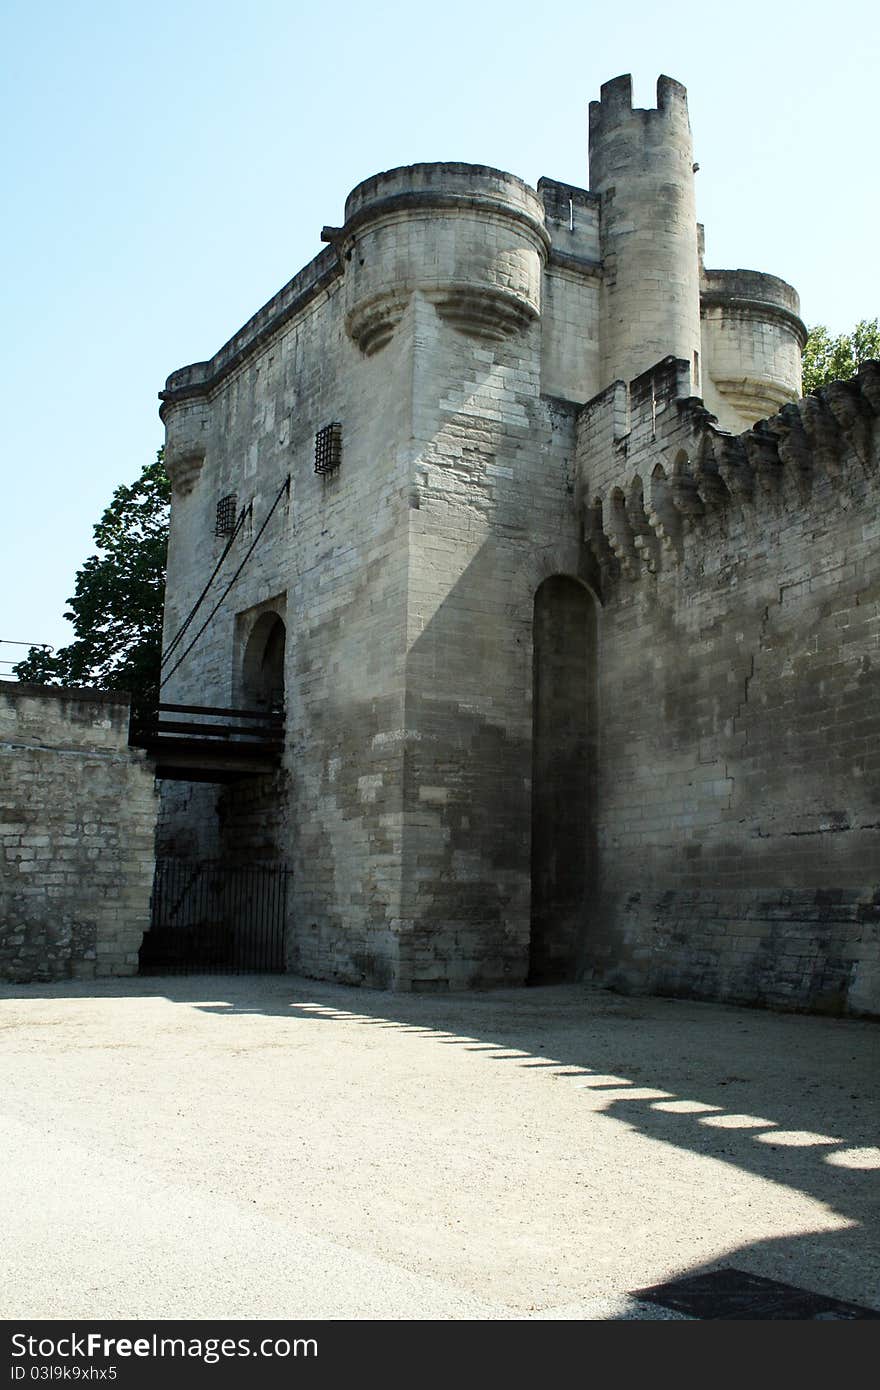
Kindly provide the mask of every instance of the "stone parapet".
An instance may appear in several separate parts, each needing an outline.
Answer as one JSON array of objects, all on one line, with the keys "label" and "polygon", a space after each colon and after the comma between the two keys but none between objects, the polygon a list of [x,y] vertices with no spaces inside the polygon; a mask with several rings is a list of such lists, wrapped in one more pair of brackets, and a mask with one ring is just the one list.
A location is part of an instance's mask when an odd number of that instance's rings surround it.
[{"label": "stone parapet", "polygon": [[335,246],[343,270],[347,333],[367,357],[386,346],[416,292],[429,299],[439,317],[466,335],[488,341],[501,341],[521,331],[540,316],[541,271],[551,247],[540,200],[532,189],[516,177],[481,165],[449,163],[416,165],[384,172],[357,186],[346,201],[346,222],[342,228],[325,228],[322,235]]},{"label": "stone parapet", "polygon": [[619,382],[581,411],[578,466],[585,539],[602,573],[599,716],[601,728],[597,823],[600,891],[586,949],[595,977],[620,987],[836,1013],[880,1014],[880,756],[880,696],[877,486],[880,473],[880,363],[865,363],[851,381],[833,383],[736,436],[723,431],[699,399],[685,395],[688,363],[669,359],[627,386]]},{"label": "stone parapet", "polygon": [[797,506],[808,503],[813,487],[822,476],[831,479],[844,502],[848,494],[841,480],[843,472],[876,471],[878,398],[880,363],[866,362],[851,381],[833,383],[735,436],[722,429],[700,398],[689,395],[689,363],[669,357],[627,385],[618,381],[582,408],[578,425],[578,498],[583,511],[585,536],[607,580],[622,574],[631,580],[681,559],[683,532],[699,527],[707,514],[734,506],[759,507],[762,500],[788,498]]},{"label": "stone parapet", "polygon": [[275,295],[210,359],[183,367],[171,373],[159,395],[161,401],[160,416],[164,421],[170,406],[175,402],[208,396],[245,362],[259,351],[318,296],[330,286],[340,273],[340,267],[332,249],[328,248],[320,253]]},{"label": "stone parapet", "polygon": [[[801,357],[808,333],[800,317],[799,297],[792,287],[777,277],[753,271],[704,270],[701,279],[701,309],[703,354],[707,380],[703,391],[723,426],[735,430],[761,419],[800,397],[802,384]],[[718,393],[717,401],[712,399],[712,390]]]}]

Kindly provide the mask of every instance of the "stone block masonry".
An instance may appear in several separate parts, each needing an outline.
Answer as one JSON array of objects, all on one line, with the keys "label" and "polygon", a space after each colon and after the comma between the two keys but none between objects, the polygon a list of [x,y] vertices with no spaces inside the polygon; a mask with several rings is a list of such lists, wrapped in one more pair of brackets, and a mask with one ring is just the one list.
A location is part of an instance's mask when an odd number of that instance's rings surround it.
[{"label": "stone block masonry", "polygon": [[[871,1013],[877,1007],[878,827],[876,743],[878,447],[875,374],[799,402],[804,329],[795,290],[772,274],[706,268],[695,205],[693,149],[684,87],[661,76],[655,109],[633,109],[629,77],[606,83],[590,112],[590,190],[544,178],[534,190],[510,173],[472,163],[417,164],[367,178],[348,196],[342,225],[323,228],[327,247],[210,359],[172,373],[161,396],[172,500],[166,609],[166,644],[203,591],[226,543],[214,523],[231,498],[258,528],[286,478],[289,490],[251,559],[239,537],[226,568],[236,581],[188,658],[170,669],[162,697],[172,703],[285,708],[285,745],[278,776],[216,787],[175,783],[163,789],[162,847],[184,857],[284,863],[293,871],[286,932],[288,968],[318,977],[401,990],[434,991],[572,978],[583,972],[630,987],[795,1007]],[[334,468],[316,470],[315,447],[331,425],[342,445]]]},{"label": "stone block masonry", "polygon": [[852,382],[834,384],[736,438],[721,432],[699,402],[682,397],[681,376],[688,364],[669,358],[628,388],[627,431],[614,438],[619,392],[605,392],[581,412],[579,461],[582,488],[596,488],[587,522],[603,574],[603,632],[600,656],[601,747],[597,812],[601,882],[586,954],[600,977],[661,992],[825,1011],[880,1014],[880,570],[877,519],[879,364],[866,364]]},{"label": "stone block masonry", "polygon": [[0,682],[0,976],[17,982],[137,974],[140,939],[149,924],[149,904],[154,865],[154,833],[158,805],[152,772],[143,754],[128,747],[129,702],[125,695],[90,689],[61,689]]}]

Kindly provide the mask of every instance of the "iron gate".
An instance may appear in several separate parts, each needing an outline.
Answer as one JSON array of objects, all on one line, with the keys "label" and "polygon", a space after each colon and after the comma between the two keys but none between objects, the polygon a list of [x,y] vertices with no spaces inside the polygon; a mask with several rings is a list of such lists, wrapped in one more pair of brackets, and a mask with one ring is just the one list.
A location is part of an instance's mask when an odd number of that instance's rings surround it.
[{"label": "iron gate", "polygon": [[282,972],[285,968],[284,936],[289,870],[282,866],[236,866],[162,858],[157,861],[151,903],[151,923],[140,950],[140,974]]}]

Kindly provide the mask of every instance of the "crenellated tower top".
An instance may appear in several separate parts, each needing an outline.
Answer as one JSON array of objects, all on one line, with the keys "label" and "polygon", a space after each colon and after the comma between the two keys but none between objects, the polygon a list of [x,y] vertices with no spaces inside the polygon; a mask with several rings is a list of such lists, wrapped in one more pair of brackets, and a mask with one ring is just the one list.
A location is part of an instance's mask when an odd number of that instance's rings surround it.
[{"label": "crenellated tower top", "polygon": [[613,125],[618,125],[636,118],[644,125],[655,124],[664,119],[674,121],[683,120],[689,130],[687,91],[683,84],[665,75],[659,77],[657,83],[657,108],[632,108],[632,78],[630,74],[623,74],[601,85],[599,101],[590,101],[590,132],[602,130],[607,131]]},{"label": "crenellated tower top", "polygon": [[700,390],[700,272],[694,186],[693,152],[685,86],[665,75],[657,80],[657,108],[643,109],[632,107],[632,78],[627,73],[602,85],[600,101],[590,103],[589,165],[591,190],[600,196],[600,242],[604,271],[601,359],[605,385],[616,379],[628,381],[669,354],[692,365],[692,390]]}]

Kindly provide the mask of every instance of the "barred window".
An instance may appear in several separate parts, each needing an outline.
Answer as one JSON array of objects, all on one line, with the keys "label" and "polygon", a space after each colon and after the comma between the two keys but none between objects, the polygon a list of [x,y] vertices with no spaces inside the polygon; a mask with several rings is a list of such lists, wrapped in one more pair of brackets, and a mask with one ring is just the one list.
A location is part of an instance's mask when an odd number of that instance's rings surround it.
[{"label": "barred window", "polygon": [[333,422],[320,429],[315,435],[315,458],[314,469],[317,474],[327,474],[339,467],[341,456],[341,423]]},{"label": "barred window", "polygon": [[215,537],[230,536],[235,531],[236,515],[237,493],[232,493],[224,496],[218,501],[216,509]]}]

